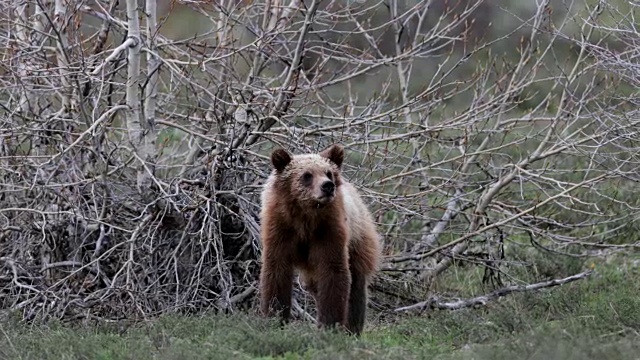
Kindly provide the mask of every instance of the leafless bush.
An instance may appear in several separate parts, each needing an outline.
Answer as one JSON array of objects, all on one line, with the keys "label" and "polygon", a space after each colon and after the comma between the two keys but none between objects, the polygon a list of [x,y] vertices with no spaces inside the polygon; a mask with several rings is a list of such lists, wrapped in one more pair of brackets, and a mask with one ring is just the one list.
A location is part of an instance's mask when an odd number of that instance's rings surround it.
[{"label": "leafless bush", "polygon": [[[345,144],[350,154],[346,174],[365,194],[385,237],[385,264],[374,286],[375,307],[386,308],[422,301],[434,283],[457,264],[472,264],[484,272],[482,280],[495,286],[532,280],[521,270],[531,266],[531,250],[579,257],[638,248],[634,223],[639,209],[633,192],[638,176],[638,87],[640,80],[635,4],[625,10],[603,0],[595,7],[549,0],[507,9],[480,1],[437,2],[284,0],[242,2],[238,0],[165,2],[147,1],[0,0],[2,39],[0,165],[0,290],[2,307],[21,310],[25,318],[143,318],[167,311],[233,310],[251,307],[259,268],[258,191],[268,171],[267,156],[275,143],[296,152],[315,151],[335,141]],[[170,20],[183,24],[197,23],[203,32],[181,39],[165,27]],[[555,285],[583,277],[577,276],[542,283]],[[303,302],[297,311],[308,316]]]}]

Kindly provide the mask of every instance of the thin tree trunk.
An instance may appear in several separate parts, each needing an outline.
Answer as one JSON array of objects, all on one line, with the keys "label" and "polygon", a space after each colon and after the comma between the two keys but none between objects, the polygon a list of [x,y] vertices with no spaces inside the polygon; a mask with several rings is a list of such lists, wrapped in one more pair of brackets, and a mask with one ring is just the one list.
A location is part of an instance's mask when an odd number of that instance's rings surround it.
[{"label": "thin tree trunk", "polygon": [[[156,0],[146,0],[147,49],[147,75],[149,79],[148,83],[145,88],[145,122],[142,127],[146,130],[145,133],[143,157],[153,175],[155,171],[156,153],[155,149],[157,136],[155,123],[157,94],[158,73],[160,64],[155,43],[155,36],[157,32],[157,4]],[[147,186],[150,179],[143,177],[144,185]]]}]

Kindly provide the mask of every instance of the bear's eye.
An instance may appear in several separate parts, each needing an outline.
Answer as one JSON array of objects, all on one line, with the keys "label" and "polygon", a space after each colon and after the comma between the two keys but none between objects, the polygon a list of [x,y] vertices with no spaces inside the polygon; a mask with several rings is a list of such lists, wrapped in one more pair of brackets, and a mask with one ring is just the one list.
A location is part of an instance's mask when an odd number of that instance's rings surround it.
[{"label": "bear's eye", "polygon": [[303,174],[303,180],[308,181],[310,181],[312,178],[312,174],[309,172],[307,172]]},{"label": "bear's eye", "polygon": [[328,171],[327,171],[326,175],[331,181],[333,177],[333,176],[332,172]]}]

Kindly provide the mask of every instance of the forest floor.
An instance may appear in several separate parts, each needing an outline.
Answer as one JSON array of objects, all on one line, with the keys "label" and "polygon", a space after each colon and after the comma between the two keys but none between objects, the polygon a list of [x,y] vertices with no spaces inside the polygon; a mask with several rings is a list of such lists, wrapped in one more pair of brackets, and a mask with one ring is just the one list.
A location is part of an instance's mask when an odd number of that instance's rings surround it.
[{"label": "forest floor", "polygon": [[280,329],[273,321],[262,320],[247,314],[204,316],[186,316],[170,315],[124,328],[120,325],[104,325],[92,327],[73,326],[56,323],[34,326],[21,324],[6,314],[0,322],[0,359],[269,359],[542,359],[617,359],[640,359],[640,267],[637,258],[621,263],[598,264],[590,278],[554,288],[506,296],[483,307],[451,311],[430,311],[417,315],[395,317],[391,320],[371,320],[362,336],[358,339],[341,334],[317,330],[311,323],[296,321]]}]

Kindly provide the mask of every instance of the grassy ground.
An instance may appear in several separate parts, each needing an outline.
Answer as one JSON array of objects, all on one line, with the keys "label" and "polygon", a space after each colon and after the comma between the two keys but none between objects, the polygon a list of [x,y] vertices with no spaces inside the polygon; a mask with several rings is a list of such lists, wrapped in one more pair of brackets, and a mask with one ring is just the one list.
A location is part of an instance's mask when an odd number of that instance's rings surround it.
[{"label": "grassy ground", "polygon": [[307,323],[295,322],[281,329],[271,321],[260,320],[250,315],[188,317],[168,316],[149,323],[136,325],[123,330],[113,325],[85,328],[54,324],[31,327],[4,319],[0,324],[0,359],[265,359],[272,358],[295,359],[626,359],[640,359],[640,269],[636,266],[599,265],[591,278],[548,291],[511,296],[495,302],[486,307],[452,312],[446,311],[427,312],[419,316],[396,317],[393,321],[370,322],[366,332],[359,340],[338,333],[322,332]]}]

